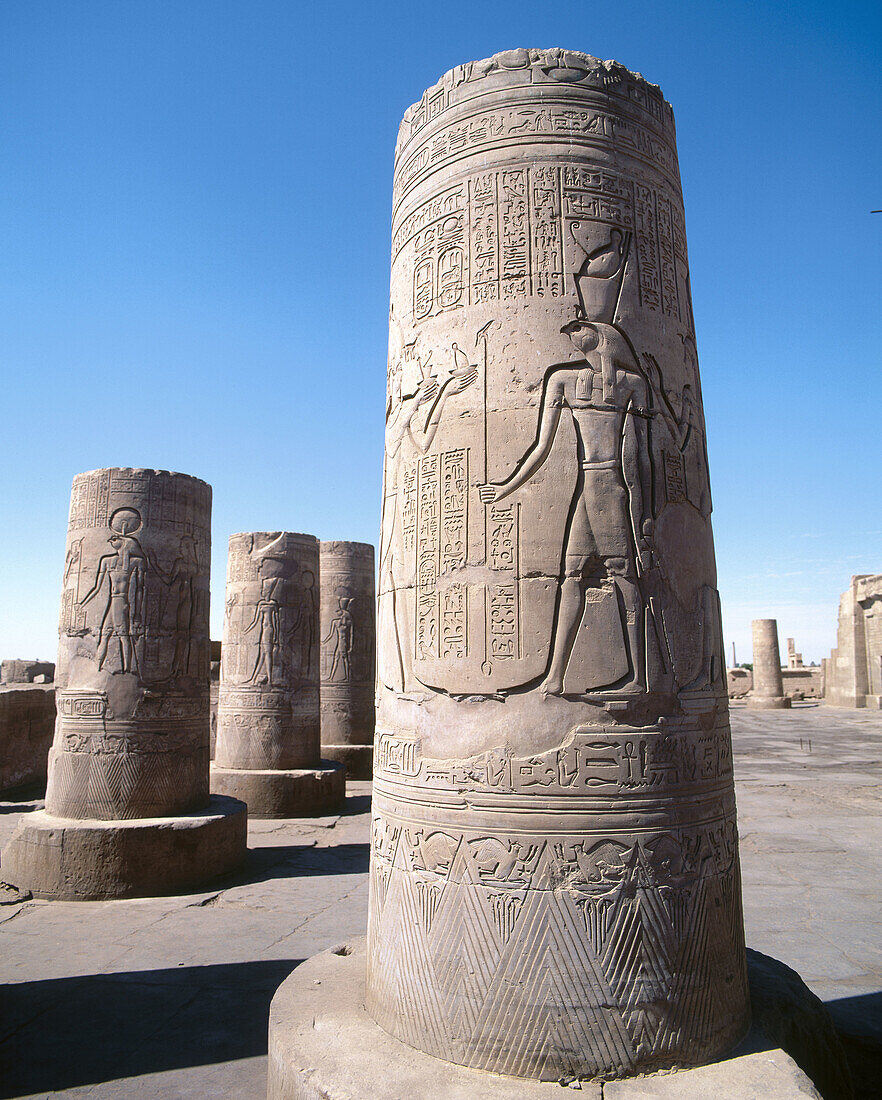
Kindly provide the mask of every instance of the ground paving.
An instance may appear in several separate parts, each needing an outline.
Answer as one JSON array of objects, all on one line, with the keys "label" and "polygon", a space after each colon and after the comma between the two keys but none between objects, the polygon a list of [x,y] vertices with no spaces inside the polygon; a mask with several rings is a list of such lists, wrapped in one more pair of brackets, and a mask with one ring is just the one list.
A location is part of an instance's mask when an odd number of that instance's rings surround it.
[{"label": "ground paving", "polygon": [[[243,876],[216,888],[181,897],[98,903],[26,902],[0,907],[0,979],[5,983],[0,1010],[0,1097],[180,1100],[264,1100],[267,1014],[273,991],[301,960],[366,930],[370,784],[351,783],[345,813],[321,819],[251,822],[249,863]],[[751,712],[736,704],[732,716],[748,945],[791,965],[829,1006],[845,1034],[860,1075],[872,1082],[882,1018],[882,714],[807,705],[789,711]],[[7,839],[21,813],[34,803],[0,803],[0,844]],[[863,1084],[860,1095],[875,1096],[870,1084]]]}]

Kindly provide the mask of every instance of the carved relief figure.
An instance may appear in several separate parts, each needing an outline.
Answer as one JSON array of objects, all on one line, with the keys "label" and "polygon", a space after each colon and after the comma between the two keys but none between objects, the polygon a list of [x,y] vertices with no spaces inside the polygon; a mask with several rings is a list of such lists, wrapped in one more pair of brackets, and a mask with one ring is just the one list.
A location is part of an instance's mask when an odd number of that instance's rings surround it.
[{"label": "carved relief figure", "polygon": [[261,585],[262,596],[256,605],[252,620],[243,631],[243,636],[257,628],[257,653],[254,667],[249,677],[243,683],[258,685],[265,684],[272,685],[274,672],[274,654],[280,635],[280,609],[278,601],[272,595],[275,585],[274,579],[264,579]]},{"label": "carved relief figure", "polygon": [[175,645],[170,674],[172,678],[186,676],[189,671],[191,642],[196,604],[195,581],[200,572],[195,540],[191,535],[185,535],[180,539],[179,552],[170,570],[166,572],[151,554],[150,565],[169,590],[169,605],[174,608]]},{"label": "carved relief figure", "polygon": [[353,599],[341,596],[338,600],[338,609],[331,620],[328,633],[322,640],[323,646],[331,642],[330,659],[330,668],[327,679],[334,682],[338,671],[342,672],[341,681],[348,682],[351,678],[351,663],[354,635],[354,622],[350,609]]},{"label": "carved relief figure", "polygon": [[311,570],[305,569],[301,572],[298,586],[300,599],[295,601],[295,612],[293,621],[287,633],[289,643],[296,641],[295,650],[300,656],[302,674],[306,677],[311,677],[317,618],[318,614],[316,602],[315,576]]},{"label": "carved relief figure", "polygon": [[644,605],[637,578],[650,568],[652,523],[649,517],[651,473],[648,440],[648,389],[624,337],[610,325],[579,320],[562,328],[585,359],[552,367],[547,374],[542,396],[537,438],[506,481],[481,485],[479,495],[485,506],[497,502],[524,486],[549,458],[564,408],[568,410],[575,428],[579,470],[564,537],[561,577],[549,670],[539,689],[548,696],[563,693],[563,680],[581,619],[588,588],[612,585],[616,590],[629,664],[629,674],[616,690],[645,691]]},{"label": "carved relief figure", "polygon": [[390,386],[386,422],[386,472],[387,499],[384,505],[383,534],[380,556],[380,592],[386,596],[381,602],[381,630],[388,625],[393,636],[398,668],[392,677],[395,690],[407,691],[411,678],[411,652],[405,640],[413,636],[413,614],[407,609],[408,591],[413,585],[413,554],[408,555],[403,538],[404,515],[403,475],[407,464],[428,451],[434,439],[448,399],[471,385],[477,377],[477,370],[457,347],[453,345],[454,369],[440,386],[436,375],[428,373],[428,356],[425,365],[416,357],[422,378],[413,393],[402,395],[402,361],[395,362],[390,372]]},{"label": "carved relief figure", "polygon": [[586,258],[573,276],[580,305],[580,315],[591,320],[612,323],[621,289],[631,236],[617,228],[591,222],[585,223],[577,220],[570,223],[571,233]]},{"label": "carved relief figure", "polygon": [[96,655],[99,669],[104,667],[111,639],[117,639],[120,667],[111,671],[123,673],[138,673],[135,641],[143,633],[145,577],[148,566],[147,558],[134,532],[140,529],[142,523],[140,514],[135,508],[120,508],[110,517],[109,526],[114,533],[108,540],[114,551],[100,557],[93,586],[80,602],[81,608],[89,603],[107,583],[107,599],[101,621]]}]

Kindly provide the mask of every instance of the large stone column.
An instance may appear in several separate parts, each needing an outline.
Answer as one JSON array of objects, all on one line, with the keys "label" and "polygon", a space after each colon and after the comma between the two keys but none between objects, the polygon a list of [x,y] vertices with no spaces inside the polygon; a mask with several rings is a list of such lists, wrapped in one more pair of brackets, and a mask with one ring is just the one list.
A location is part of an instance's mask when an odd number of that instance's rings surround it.
[{"label": "large stone column", "polygon": [[79,899],[173,892],[237,868],[245,856],[245,806],[230,799],[208,800],[210,487],[194,477],[163,471],[114,468],[78,475],[73,483],[63,583],[56,678],[57,723],[50,757],[45,811],[24,817],[3,855],[4,876],[38,896]]},{"label": "large stone column", "polygon": [[748,1011],[730,740],[703,417],[673,116],[659,89],[616,64],[561,50],[517,50],[453,69],[404,114],[396,152],[392,226],[391,316],[383,524],[379,577],[379,682],[366,1007],[384,1030],[424,1052],[462,1065],[530,1078],[619,1073],[712,1059],[745,1034]]},{"label": "large stone column", "polygon": [[748,707],[756,709],[780,709],[790,707],[790,701],[784,695],[776,619],[759,619],[752,621],[753,666],[753,688],[747,700]]},{"label": "large stone column", "polygon": [[321,566],[321,730],[322,752],[325,757],[345,763],[349,778],[371,779],[375,720],[375,567],[373,546],[357,542],[327,541],[320,544]]},{"label": "large stone column", "polygon": [[342,765],[320,760],[319,675],[319,547],[315,536],[286,532],[254,532],[230,536],[221,664],[215,761],[211,769],[212,791],[244,799],[253,817],[301,817],[340,807],[345,797],[345,770]]}]

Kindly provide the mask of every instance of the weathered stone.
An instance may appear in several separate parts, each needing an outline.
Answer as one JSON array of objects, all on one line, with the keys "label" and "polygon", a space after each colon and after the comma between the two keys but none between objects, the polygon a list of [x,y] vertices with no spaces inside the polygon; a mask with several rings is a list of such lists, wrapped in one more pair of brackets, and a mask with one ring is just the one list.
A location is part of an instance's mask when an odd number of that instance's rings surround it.
[{"label": "weathered stone", "polygon": [[795,700],[799,698],[812,699],[819,699],[823,696],[821,666],[807,666],[803,665],[795,668],[782,668],[782,684],[785,696]]},{"label": "weathered stone", "polygon": [[784,695],[776,619],[760,619],[752,621],[753,654],[753,686],[746,705],[754,709],[779,709],[789,707],[791,702]]},{"label": "weathered stone", "polygon": [[321,609],[320,633],[321,639],[321,739],[323,756],[344,763],[350,778],[371,778],[375,721],[375,570],[373,546],[357,542],[328,541],[320,543]]},{"label": "weathered stone", "polygon": [[[744,1046],[756,1047],[708,1066],[603,1083],[566,1077],[557,1082],[520,1080],[439,1061],[400,1042],[379,1029],[364,1010],[365,947],[362,939],[355,939],[303,962],[278,989],[270,1007],[269,1038],[268,1100],[396,1100],[430,1095],[438,1100],[544,1100],[563,1095],[559,1085],[567,1085],[587,1098],[626,1100],[704,1100],[711,1095],[730,1100],[808,1100],[819,1100],[820,1094],[794,1059],[791,1048],[776,1049],[754,1028]],[[825,1042],[830,1021],[810,1012],[801,1017],[802,1032],[787,1031],[785,1038],[802,1050],[814,1040]],[[807,991],[803,985],[801,990],[789,989],[778,1000],[778,1010],[791,1017]],[[828,1091],[823,1095],[844,1100],[851,1094],[847,1091]],[[843,1083],[842,1078],[827,1077],[825,1082]],[[774,967],[782,967],[773,960],[765,960]]]},{"label": "weathered stone", "polygon": [[853,1094],[846,1055],[829,1013],[822,1001],[807,987],[798,973],[778,960],[754,950],[747,950],[754,1035],[763,1037],[769,1047],[785,1049],[823,1096],[846,1100]]},{"label": "weathered stone", "polygon": [[46,781],[47,773],[47,754],[52,743],[55,721],[55,695],[53,687],[34,686],[0,689],[0,793]]},{"label": "weathered stone", "polygon": [[746,696],[752,688],[753,682],[753,675],[750,669],[739,667],[727,669],[727,689],[729,698],[742,698]]},{"label": "weathered stone", "polygon": [[255,816],[290,816],[321,812],[340,805],[345,796],[344,766],[320,760],[319,664],[319,543],[313,536],[286,532],[234,534],[230,536],[215,759],[211,772],[213,792],[241,797],[248,793],[249,811]]},{"label": "weathered stone", "polygon": [[407,111],[399,134],[393,195],[391,323],[379,601],[379,675],[366,1011],[390,1034],[436,1057],[476,1068],[545,1080],[711,1060],[745,1033],[748,1013],[729,727],[704,432],[672,111],[657,88],[617,64],[562,50],[516,50],[454,69]]},{"label": "weathered stone", "polygon": [[0,662],[0,684],[51,683],[54,678],[55,667],[54,663],[48,662],[13,659]]},{"label": "weathered stone", "polygon": [[236,871],[243,863],[246,850],[247,814],[244,802],[231,798],[212,798],[206,808],[173,816],[121,821],[71,821],[39,811],[24,816],[2,855],[2,877],[18,885],[24,883],[34,897],[56,900],[82,901],[155,896],[180,893]]},{"label": "weathered stone", "polygon": [[[169,881],[176,890],[233,869],[244,861],[244,806],[210,805],[208,786],[209,718],[209,641],[208,637],[211,487],[195,478],[165,471],[114,468],[78,475],[73,484],[62,592],[56,687],[57,721],[49,762],[45,814],[24,817],[3,856],[4,875],[13,865],[16,884],[44,896],[110,897],[138,895],[149,877],[139,864],[155,853],[161,877],[162,861],[169,854],[162,830],[187,814],[184,828],[192,838],[168,866]],[[141,829],[118,832],[100,822],[140,821]],[[70,872],[81,859],[89,863],[89,873]],[[230,843],[216,844],[218,830],[228,836]],[[207,849],[218,852],[206,861]]]},{"label": "weathered stone", "polygon": [[882,574],[853,576],[849,588],[840,599],[836,647],[825,664],[825,699],[830,705],[848,707],[882,709]]}]

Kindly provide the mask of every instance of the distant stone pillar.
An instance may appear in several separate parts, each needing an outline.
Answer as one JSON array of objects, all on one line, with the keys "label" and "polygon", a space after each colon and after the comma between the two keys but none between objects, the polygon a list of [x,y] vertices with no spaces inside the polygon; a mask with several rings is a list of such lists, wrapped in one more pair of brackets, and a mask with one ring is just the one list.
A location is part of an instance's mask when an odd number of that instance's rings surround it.
[{"label": "distant stone pillar", "polygon": [[4,873],[38,896],[68,898],[131,896],[175,891],[234,869],[245,857],[245,807],[229,799],[209,801],[209,638],[208,634],[211,489],[206,483],[183,474],[140,469],[106,469],[76,476],[73,483],[62,596],[58,661],[56,673],[57,724],[50,760],[45,812],[25,816],[3,856]]},{"label": "distant stone pillar", "polygon": [[752,709],[781,709],[790,707],[791,701],[784,696],[782,671],[780,659],[776,619],[760,619],[752,621],[753,664],[753,687],[746,704]]},{"label": "distant stone pillar", "polygon": [[345,764],[349,778],[371,779],[375,720],[375,570],[373,545],[354,542],[327,541],[320,544],[321,573],[321,727],[322,755]]},{"label": "distant stone pillar", "polygon": [[319,548],[314,536],[284,532],[235,534],[230,537],[221,663],[215,760],[211,770],[212,791],[243,799],[254,817],[305,816],[340,807],[345,797],[345,770],[342,765],[320,760],[319,674]]}]

